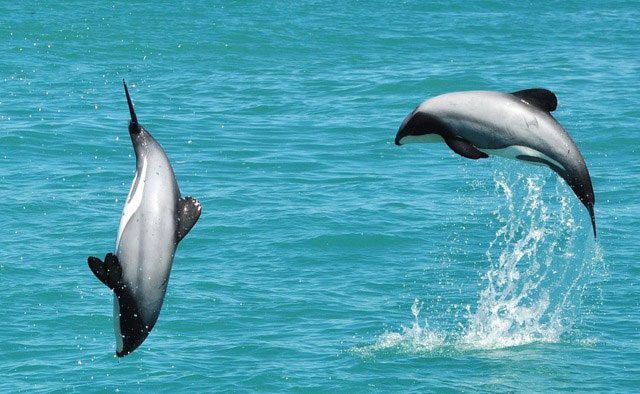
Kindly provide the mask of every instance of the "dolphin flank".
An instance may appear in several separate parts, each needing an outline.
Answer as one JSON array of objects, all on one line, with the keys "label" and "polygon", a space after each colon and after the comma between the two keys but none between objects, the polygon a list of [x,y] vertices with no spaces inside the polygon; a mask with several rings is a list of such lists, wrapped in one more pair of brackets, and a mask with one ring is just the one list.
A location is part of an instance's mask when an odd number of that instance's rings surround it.
[{"label": "dolphin flank", "polygon": [[594,208],[595,198],[590,176],[584,159],[574,142],[564,129],[551,114],[557,107],[557,99],[554,93],[545,89],[528,89],[510,93],[492,91],[467,91],[447,93],[424,101],[404,119],[395,137],[395,145],[417,142],[444,142],[456,153],[469,159],[480,159],[495,155],[548,166],[565,180],[588,211],[591,219],[594,237],[596,237],[596,225]]}]

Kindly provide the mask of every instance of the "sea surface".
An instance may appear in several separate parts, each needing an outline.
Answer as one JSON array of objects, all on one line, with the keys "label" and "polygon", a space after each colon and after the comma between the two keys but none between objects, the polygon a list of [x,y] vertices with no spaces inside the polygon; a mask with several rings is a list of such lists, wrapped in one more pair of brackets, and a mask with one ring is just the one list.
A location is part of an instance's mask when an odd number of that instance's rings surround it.
[{"label": "sea surface", "polygon": [[[554,391],[637,392],[640,384],[640,6],[637,1],[470,2],[374,1],[316,2],[29,1],[0,3],[0,392],[545,392]],[[127,129],[129,116],[121,81],[127,81],[140,121],[162,145],[171,160],[182,193],[200,199],[204,210],[198,224],[178,246],[162,312],[154,329],[140,348],[125,358],[116,358],[111,293],[87,268],[87,256],[112,253],[121,213],[135,170],[135,158]],[[595,190],[598,239],[594,240],[587,212],[564,181],[547,168],[496,157],[477,161],[461,158],[443,144],[394,145],[393,139],[403,118],[423,100],[449,91],[494,90],[508,92],[540,86],[555,91],[560,103],[554,115],[576,142],[587,162]]]}]

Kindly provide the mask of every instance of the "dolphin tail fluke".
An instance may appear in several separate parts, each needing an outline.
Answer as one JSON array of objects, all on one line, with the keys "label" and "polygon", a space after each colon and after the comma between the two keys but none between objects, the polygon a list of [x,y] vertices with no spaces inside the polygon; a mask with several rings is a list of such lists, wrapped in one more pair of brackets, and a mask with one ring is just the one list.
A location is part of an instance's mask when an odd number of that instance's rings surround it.
[{"label": "dolphin tail fluke", "polygon": [[594,238],[597,238],[596,225],[595,217],[594,206],[593,204],[589,203],[587,206],[587,208],[589,212],[591,220],[591,222],[593,230]]},{"label": "dolphin tail fluke", "polygon": [[126,96],[130,113],[131,117],[131,122],[134,123],[138,123],[137,118],[135,111],[134,106],[131,99],[126,82],[123,78],[123,83]]},{"label": "dolphin tail fluke", "polygon": [[131,136],[140,134],[143,129],[138,122],[134,107],[128,89],[127,85],[125,80],[123,78],[123,83],[125,92],[130,113],[131,119],[129,123],[129,132]]}]

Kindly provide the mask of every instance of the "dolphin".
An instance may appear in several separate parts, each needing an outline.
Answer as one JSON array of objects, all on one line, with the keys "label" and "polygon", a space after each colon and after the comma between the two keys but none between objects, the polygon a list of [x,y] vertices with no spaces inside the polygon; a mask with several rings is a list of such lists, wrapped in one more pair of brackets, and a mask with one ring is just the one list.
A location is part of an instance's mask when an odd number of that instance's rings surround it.
[{"label": "dolphin", "polygon": [[551,114],[557,107],[557,99],[554,93],[548,90],[535,88],[509,93],[490,91],[465,91],[448,93],[431,98],[422,103],[404,119],[395,137],[395,145],[417,142],[444,142],[456,153],[467,158],[474,159],[487,158],[490,154],[548,166],[565,180],[588,211],[591,219],[594,237],[596,237],[596,225],[594,209],[595,197],[590,176],[584,159],[574,142],[564,129]]},{"label": "dolphin", "polygon": [[114,292],[114,325],[117,346],[116,355],[122,357],[134,351],[146,338],[156,323],[162,306],[177,245],[195,225],[201,213],[201,204],[192,197],[181,198],[180,191],[170,162],[160,145],[138,121],[126,84],[123,79],[124,88],[131,117],[129,131],[136,157],[136,170],[133,182],[124,206],[116,239],[115,253],[107,253],[104,263],[98,257],[88,257],[88,264],[94,275]]}]

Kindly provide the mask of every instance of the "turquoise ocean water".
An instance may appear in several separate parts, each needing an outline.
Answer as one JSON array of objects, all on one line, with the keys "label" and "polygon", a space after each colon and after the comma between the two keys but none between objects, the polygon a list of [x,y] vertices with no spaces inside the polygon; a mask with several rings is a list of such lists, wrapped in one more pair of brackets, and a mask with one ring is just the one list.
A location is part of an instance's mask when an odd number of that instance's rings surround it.
[{"label": "turquoise ocean water", "polygon": [[[182,391],[297,392],[570,391],[634,392],[640,387],[640,218],[639,110],[640,96],[640,4],[636,2],[556,2],[508,5],[495,1],[458,3],[442,2],[87,2],[5,1],[0,6],[0,217],[0,392],[178,392]],[[155,329],[137,351],[123,359],[115,358],[111,292],[88,269],[85,258],[113,251],[121,211],[134,174],[135,159],[127,130],[128,114],[121,79],[127,79],[140,120],[168,152],[183,194],[198,197],[204,207],[200,221],[178,248],[163,309]],[[474,162],[455,155],[444,144],[395,146],[392,141],[403,117],[424,99],[449,91],[483,89],[511,91],[543,86],[557,93],[560,108],[554,113],[580,147],[593,178],[599,234],[594,242],[587,212],[563,181],[547,168],[496,158]]]}]

